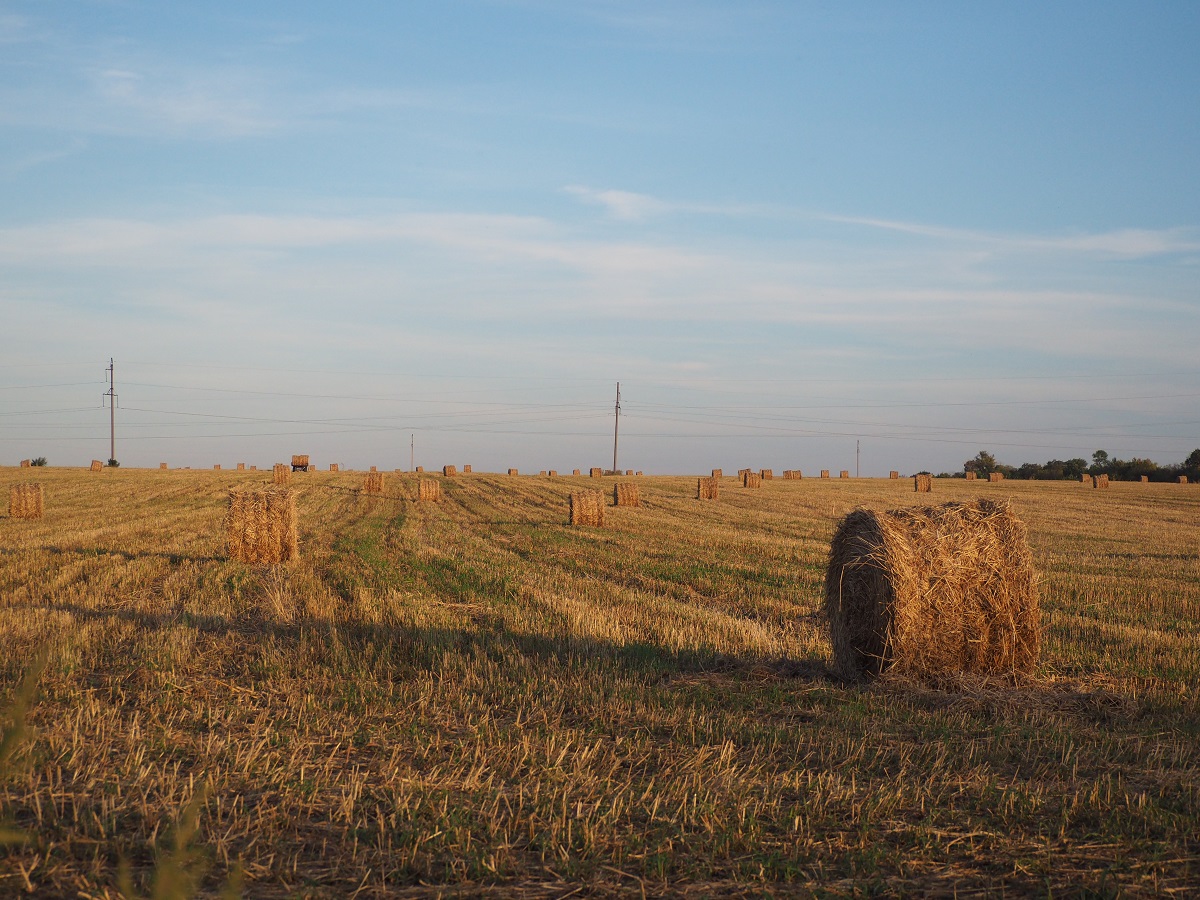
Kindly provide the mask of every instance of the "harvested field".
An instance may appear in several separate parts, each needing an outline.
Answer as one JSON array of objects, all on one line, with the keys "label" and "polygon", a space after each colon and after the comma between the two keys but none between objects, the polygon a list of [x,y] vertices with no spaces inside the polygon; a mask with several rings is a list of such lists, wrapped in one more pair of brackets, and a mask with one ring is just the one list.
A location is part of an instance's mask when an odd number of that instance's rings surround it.
[{"label": "harvested field", "polygon": [[[482,475],[451,481],[440,505],[417,503],[411,474],[393,499],[366,502],[357,492],[364,473],[309,472],[295,496],[300,558],[275,569],[226,558],[228,491],[250,480],[233,472],[108,470],[98,479],[79,467],[39,471],[48,499],[42,520],[0,519],[0,719],[8,735],[20,679],[44,647],[46,662],[29,695],[27,726],[0,784],[0,823],[28,836],[0,852],[0,893],[118,897],[118,863],[127,860],[138,895],[150,895],[155,869],[182,858],[205,896],[219,895],[240,858],[245,896],[599,896],[655,894],[730,897],[868,893],[914,896],[1188,896],[1200,879],[1200,567],[1196,539],[1200,491],[1173,484],[1112,482],[1106,492],[1080,491],[1076,483],[1009,481],[987,490],[959,479],[938,480],[938,502],[1006,499],[1026,526],[1042,604],[1041,660],[1023,679],[950,676],[933,686],[891,674],[861,685],[833,680],[831,643],[821,615],[829,550],[838,523],[857,506],[879,511],[929,503],[887,478],[774,483],[767,491],[728,491],[719,504],[695,502],[696,477],[641,479],[642,509],[595,528],[570,528],[564,512],[572,481]],[[172,857],[176,825],[191,808],[196,818],[188,857]],[[0,468],[0,491],[9,491],[29,470]]]}]

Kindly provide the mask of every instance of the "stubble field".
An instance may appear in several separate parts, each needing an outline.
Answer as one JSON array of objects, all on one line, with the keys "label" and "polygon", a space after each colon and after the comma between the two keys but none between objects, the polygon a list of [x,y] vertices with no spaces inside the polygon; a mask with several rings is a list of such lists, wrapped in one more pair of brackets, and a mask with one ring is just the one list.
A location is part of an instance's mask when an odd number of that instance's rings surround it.
[{"label": "stubble field", "polygon": [[[0,495],[25,480],[45,485],[43,520],[0,519],[0,655],[6,735],[17,736],[21,676],[45,654],[22,734],[2,773],[0,817],[25,838],[0,851],[0,892],[100,897],[164,887],[171,876],[213,895],[231,886],[254,896],[567,895],[666,893],[694,896],[801,893],[1157,895],[1200,892],[1200,487],[1183,485],[935,482],[933,495],[914,495],[910,480],[773,480],[752,491],[724,477],[718,502],[696,501],[696,478],[640,477],[642,508],[607,508],[605,529],[568,527],[566,494],[600,480],[475,474],[442,480],[441,503],[417,503],[416,476],[387,475],[382,496],[361,495],[362,472],[297,474],[301,561],[280,567],[254,567],[226,559],[224,520],[229,487],[270,480],[270,472],[0,470]],[[1009,498],[1026,525],[1042,584],[1044,656],[1032,683],[841,684],[828,677],[828,638],[819,614],[828,545],[838,519],[859,504],[880,509],[982,496]]]}]

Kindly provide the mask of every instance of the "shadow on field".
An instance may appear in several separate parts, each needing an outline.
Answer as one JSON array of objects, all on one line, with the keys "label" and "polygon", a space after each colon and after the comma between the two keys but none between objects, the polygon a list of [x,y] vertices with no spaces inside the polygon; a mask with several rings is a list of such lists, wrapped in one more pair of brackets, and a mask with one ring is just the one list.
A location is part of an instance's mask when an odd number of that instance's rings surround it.
[{"label": "shadow on field", "polygon": [[99,557],[114,556],[129,561],[146,558],[160,558],[175,564],[182,562],[212,562],[221,561],[224,557],[208,555],[158,551],[143,551],[135,553],[127,551],[100,547],[68,547],[57,545],[45,545],[38,547],[12,548],[0,548],[0,556],[11,556],[39,551],[57,555],[71,555],[89,557]]},{"label": "shadow on field", "polygon": [[445,657],[477,658],[486,657],[498,662],[516,659],[573,670],[582,675],[616,667],[625,674],[639,675],[652,682],[673,682],[680,677],[689,683],[708,676],[762,681],[778,679],[840,683],[822,658],[784,659],[730,655],[707,649],[675,650],[646,642],[621,643],[573,636],[517,633],[505,628],[499,616],[488,616],[472,628],[411,627],[305,619],[290,623],[273,622],[251,615],[235,617],[198,614],[183,610],[157,613],[125,608],[90,608],[79,604],[44,602],[14,604],[7,608],[66,613],[83,623],[122,622],[149,632],[188,627],[208,636],[237,638],[240,645],[249,647],[260,641],[276,646],[336,647],[339,659],[387,658],[400,670],[426,671],[442,669]]}]

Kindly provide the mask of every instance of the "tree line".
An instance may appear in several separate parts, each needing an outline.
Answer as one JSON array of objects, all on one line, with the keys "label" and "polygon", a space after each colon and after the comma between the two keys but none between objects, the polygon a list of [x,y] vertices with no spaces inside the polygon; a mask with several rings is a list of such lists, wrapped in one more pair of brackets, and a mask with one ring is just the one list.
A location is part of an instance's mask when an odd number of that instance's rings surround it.
[{"label": "tree line", "polygon": [[961,472],[943,473],[938,477],[963,478],[969,472],[974,472],[978,477],[985,478],[993,472],[1000,472],[1007,478],[1033,480],[1079,480],[1081,476],[1107,474],[1111,480],[1138,481],[1144,475],[1151,481],[1177,481],[1179,476],[1187,476],[1189,482],[1200,481],[1200,448],[1197,448],[1182,463],[1161,465],[1151,460],[1136,457],[1126,460],[1111,457],[1107,451],[1098,450],[1093,453],[1091,463],[1081,457],[1065,460],[1052,459],[1044,463],[1024,463],[1014,466],[1001,463],[988,451],[982,450],[973,458],[965,462]]}]

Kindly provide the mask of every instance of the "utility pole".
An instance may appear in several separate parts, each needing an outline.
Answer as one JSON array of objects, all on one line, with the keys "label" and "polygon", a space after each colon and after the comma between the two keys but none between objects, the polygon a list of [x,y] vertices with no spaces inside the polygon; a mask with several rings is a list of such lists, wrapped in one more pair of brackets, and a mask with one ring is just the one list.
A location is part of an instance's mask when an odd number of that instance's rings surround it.
[{"label": "utility pole", "polygon": [[412,472],[414,468],[415,460],[415,432],[410,435],[410,467],[409,471]]},{"label": "utility pole", "polygon": [[860,457],[860,440],[856,440],[856,478],[860,477],[859,465]]},{"label": "utility pole", "polygon": [[103,396],[107,396],[110,410],[110,454],[109,461],[111,465],[116,459],[115,450],[115,405],[117,398],[115,391],[114,359],[110,358],[110,365],[106,371],[106,379],[110,386],[108,391]]},{"label": "utility pole", "polygon": [[614,415],[614,448],[613,473],[617,475],[617,458],[618,436],[620,408],[620,385],[618,381],[616,384],[616,399]]}]

